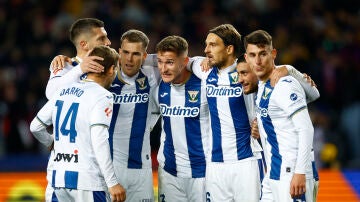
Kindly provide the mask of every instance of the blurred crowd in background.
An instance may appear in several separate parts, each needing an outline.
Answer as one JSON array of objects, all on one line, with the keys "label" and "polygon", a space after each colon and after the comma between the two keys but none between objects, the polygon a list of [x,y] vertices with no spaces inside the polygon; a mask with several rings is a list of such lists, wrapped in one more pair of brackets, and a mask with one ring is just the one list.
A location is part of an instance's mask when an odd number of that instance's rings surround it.
[{"label": "blurred crowd in background", "polygon": [[243,36],[257,29],[264,29],[273,36],[274,46],[278,51],[277,64],[291,64],[300,71],[309,74],[315,82],[321,94],[321,98],[309,106],[315,130],[314,150],[315,150],[318,168],[360,168],[360,1],[314,0],[197,0],[170,1],[166,0],[130,0],[114,1],[106,0],[96,1],[74,0],[46,1],[36,0],[0,0],[0,159],[9,156],[32,154],[35,158],[39,155],[46,155],[47,151],[29,132],[29,123],[46,101],[45,90],[49,74],[49,66],[52,59],[59,54],[75,56],[75,47],[69,42],[68,31],[70,26],[76,19],[84,17],[95,17],[103,20],[113,48],[118,49],[121,34],[128,29],[138,29],[147,34],[150,40],[148,52],[153,54],[156,43],[166,35],[180,35],[189,41],[190,56],[203,55],[204,43],[208,30],[222,23],[232,23]]}]

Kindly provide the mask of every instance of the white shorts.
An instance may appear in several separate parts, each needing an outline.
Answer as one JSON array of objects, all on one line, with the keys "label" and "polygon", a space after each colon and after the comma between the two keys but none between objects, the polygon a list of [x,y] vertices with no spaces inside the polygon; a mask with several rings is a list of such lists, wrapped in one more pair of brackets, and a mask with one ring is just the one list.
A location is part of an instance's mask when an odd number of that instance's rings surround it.
[{"label": "white shorts", "polygon": [[219,163],[211,162],[207,164],[206,175],[206,183],[205,187],[206,191],[206,201],[212,202],[223,201],[221,202],[235,201],[258,202],[260,198],[261,184],[260,180],[258,159],[254,158],[247,158],[249,159],[242,160],[232,163]]},{"label": "white shorts", "polygon": [[279,180],[273,180],[266,176],[263,181],[262,184],[262,191],[261,202],[273,202],[277,201],[282,202],[304,201],[309,202],[316,202],[317,193],[318,187],[318,181],[315,181],[315,179],[307,179],[306,182],[306,190],[305,194],[298,199],[298,200],[291,198],[290,191],[290,183],[292,178],[286,178]]},{"label": "white shorts", "polygon": [[48,183],[47,184],[45,192],[45,201],[48,202],[56,202],[58,201],[54,192],[54,187],[53,189],[51,182],[52,184],[52,165],[55,153],[54,154],[54,150],[51,150],[49,157],[47,168],[47,173],[46,178]]},{"label": "white shorts", "polygon": [[54,189],[49,182],[46,187],[45,196],[45,202],[58,202],[58,200],[55,194]]},{"label": "white shorts", "polygon": [[96,202],[100,201],[105,202],[111,202],[110,194],[108,192],[104,191],[95,191],[81,190],[62,188],[55,188],[55,193],[59,202],[68,201],[77,201]]},{"label": "white shorts", "polygon": [[154,202],[153,181],[152,168],[140,169],[131,169],[122,167],[114,166],[115,173],[119,181],[119,183],[123,186],[126,191],[126,201],[131,202],[143,201],[150,202]]},{"label": "white shorts", "polygon": [[314,185],[313,196],[314,202],[318,201],[317,200],[317,198],[319,187],[319,180],[315,180]]},{"label": "white shorts", "polygon": [[201,202],[205,201],[205,178],[183,178],[174,176],[170,174],[164,170],[160,167],[158,169],[158,175],[159,189],[158,196],[159,194],[158,201],[161,202],[185,201],[188,202]]}]

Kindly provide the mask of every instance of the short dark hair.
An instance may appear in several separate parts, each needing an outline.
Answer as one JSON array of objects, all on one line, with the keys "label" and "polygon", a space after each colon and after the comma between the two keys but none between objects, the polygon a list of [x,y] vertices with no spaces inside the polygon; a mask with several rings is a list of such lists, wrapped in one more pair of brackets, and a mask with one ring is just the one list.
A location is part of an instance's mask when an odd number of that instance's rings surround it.
[{"label": "short dark hair", "polygon": [[92,28],[99,28],[104,27],[104,22],[98,19],[92,18],[83,18],[79,19],[73,23],[69,31],[70,32],[70,36],[69,36],[72,43],[76,46],[76,41],[79,35],[86,33],[90,33],[93,32]]},{"label": "short dark hair", "polygon": [[188,50],[188,45],[187,41],[183,38],[179,36],[171,35],[173,36],[168,36],[161,40],[156,46],[156,52],[163,52],[170,51],[176,53],[177,56],[184,54],[187,54]]},{"label": "short dark hair", "polygon": [[257,46],[260,47],[264,47],[267,45],[271,46],[270,47],[274,46],[272,44],[272,39],[271,35],[267,32],[263,30],[257,30],[252,32],[246,36],[245,35],[244,42],[244,46],[246,50],[248,45],[248,44],[252,44]]},{"label": "short dark hair", "polygon": [[246,62],[245,55],[244,54],[240,54],[240,55],[237,59],[237,64],[244,62]]},{"label": "short dark hair", "polygon": [[120,41],[120,45],[122,44],[124,40],[128,40],[129,42],[134,43],[141,42],[143,46],[144,49],[146,50],[149,43],[149,39],[146,35],[146,34],[138,30],[132,29],[131,29],[122,34]]},{"label": "short dark hair", "polygon": [[221,38],[222,39],[225,46],[232,45],[234,46],[234,54],[236,57],[240,55],[242,51],[241,52],[242,48],[241,46],[242,44],[241,38],[241,34],[237,31],[233,25],[229,24],[222,24],[208,31],[211,33],[215,34]]},{"label": "short dark hair", "polygon": [[116,67],[118,63],[119,58],[119,54],[117,53],[115,49],[109,47],[104,45],[101,45],[94,47],[90,54],[88,55],[92,56],[93,55],[98,56],[103,58],[103,60],[96,60],[96,62],[97,62],[104,67],[104,71],[103,74],[105,74],[110,68],[113,64]]}]

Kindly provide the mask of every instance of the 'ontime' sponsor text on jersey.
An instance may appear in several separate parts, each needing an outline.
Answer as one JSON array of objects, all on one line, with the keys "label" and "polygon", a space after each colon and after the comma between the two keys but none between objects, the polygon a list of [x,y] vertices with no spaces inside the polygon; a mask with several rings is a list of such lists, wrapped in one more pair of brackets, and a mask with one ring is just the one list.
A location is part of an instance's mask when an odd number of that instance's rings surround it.
[{"label": "'ontime' sponsor text on jersey", "polygon": [[151,168],[150,139],[150,129],[155,124],[158,117],[150,113],[154,111],[154,105],[151,94],[158,83],[159,78],[155,76],[154,69],[153,67],[147,67],[145,68],[141,68],[138,74],[130,78],[121,72],[118,72],[123,80],[121,82],[117,76],[111,85],[110,90],[113,94],[114,98],[114,110],[109,132],[109,136],[110,145],[114,166],[118,166],[137,169],[144,168]]},{"label": "'ontime' sponsor text on jersey", "polygon": [[203,58],[197,59],[195,58],[192,69],[196,75],[206,80],[206,90],[210,113],[212,134],[211,162],[232,162],[244,159],[253,156],[252,150],[250,144],[250,138],[251,130],[249,118],[253,118],[254,102],[254,94],[246,95],[243,94],[241,85],[238,81],[238,74],[236,71],[236,63],[224,69],[220,70],[215,67],[211,69],[209,73],[205,73],[201,72],[200,64]]},{"label": "'ontime' sponsor text on jersey", "polygon": [[155,95],[158,101],[162,118],[162,127],[161,142],[158,154],[159,165],[167,172],[174,176],[186,178],[196,178],[205,177],[206,162],[206,158],[208,151],[209,137],[210,133],[209,120],[209,113],[204,86],[199,78],[192,74],[188,81],[184,84],[179,85],[161,82],[159,86],[158,91]]}]

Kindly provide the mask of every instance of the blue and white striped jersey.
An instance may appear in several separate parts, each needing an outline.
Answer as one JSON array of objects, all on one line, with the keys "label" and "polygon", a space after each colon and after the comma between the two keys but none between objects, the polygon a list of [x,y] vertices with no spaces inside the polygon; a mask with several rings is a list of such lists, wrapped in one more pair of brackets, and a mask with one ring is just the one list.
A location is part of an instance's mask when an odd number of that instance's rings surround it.
[{"label": "blue and white striped jersey", "polygon": [[95,82],[80,81],[64,87],[61,87],[38,113],[37,118],[44,127],[36,127],[40,131],[32,131],[44,134],[46,126],[53,125],[54,141],[54,158],[49,160],[52,162],[52,178],[51,183],[53,187],[62,187],[72,189],[99,191],[103,191],[118,183],[114,172],[109,150],[108,137],[108,128],[110,124],[112,109],[113,97],[111,93]]},{"label": "blue and white striped jersey", "polygon": [[148,66],[142,67],[138,73],[132,77],[128,77],[122,72],[118,72],[121,76],[122,80],[117,76],[111,85],[110,90],[113,94],[114,98],[114,110],[109,132],[109,140],[114,166],[137,169],[146,168],[151,168],[151,163],[150,133],[151,129],[158,119],[159,115],[153,115],[152,112],[156,111],[152,94],[160,79],[156,68]]},{"label": "blue and white striped jersey", "polygon": [[250,144],[250,138],[251,132],[250,121],[254,116],[254,94],[244,95],[242,91],[242,87],[238,80],[238,74],[236,70],[236,63],[224,69],[220,70],[216,67],[212,68],[209,72],[205,73],[201,71],[200,63],[204,59],[200,57],[201,58],[194,58],[192,69],[194,73],[206,82],[206,93],[209,106],[212,132],[211,159],[212,162],[232,162],[248,158],[253,156],[252,150]]},{"label": "blue and white striped jersey", "polygon": [[[306,174],[306,178],[309,179],[313,177],[313,172],[311,160],[311,150],[312,146],[313,130],[310,118],[307,112],[307,106],[305,94],[303,89],[297,80],[290,76],[286,76],[281,78],[274,88],[270,86],[270,81],[259,83],[259,88],[256,100],[258,123],[264,149],[266,162],[267,162],[270,179],[278,180],[281,179],[282,173],[288,173],[293,172]],[[294,116],[298,116],[299,112],[304,113],[306,109],[307,116],[305,116],[304,123],[292,120]]]},{"label": "blue and white striped jersey", "polygon": [[169,173],[174,176],[185,178],[200,178],[205,176],[206,163],[209,145],[209,138],[211,134],[209,124],[209,111],[206,96],[205,87],[199,78],[192,74],[188,81],[184,84],[179,85],[161,82],[155,94],[155,98],[160,108],[160,113],[162,116],[162,129],[160,146],[157,157],[159,162],[159,166]]}]

